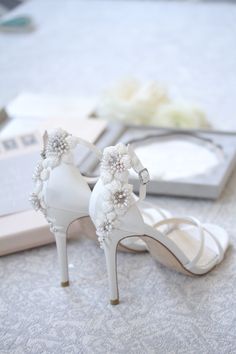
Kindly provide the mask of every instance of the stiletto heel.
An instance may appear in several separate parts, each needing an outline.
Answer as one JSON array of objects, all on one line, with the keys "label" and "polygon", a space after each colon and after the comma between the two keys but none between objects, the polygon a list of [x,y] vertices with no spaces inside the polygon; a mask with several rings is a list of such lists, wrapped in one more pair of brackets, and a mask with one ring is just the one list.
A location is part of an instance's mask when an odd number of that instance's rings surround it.
[{"label": "stiletto heel", "polygon": [[54,234],[56,241],[58,256],[59,265],[61,277],[61,285],[62,287],[66,287],[69,286],[69,282],[68,265],[67,250],[66,233],[61,231],[56,231]]},{"label": "stiletto heel", "polygon": [[[168,217],[160,221],[150,220],[140,207],[140,203],[146,197],[146,185],[149,181],[149,175],[130,146],[119,144],[105,149],[104,150],[101,165],[101,173],[100,178],[96,184],[91,195],[89,209],[91,218],[96,226],[96,232],[102,248],[104,248],[109,282],[111,304],[119,304],[116,264],[116,247],[123,239],[137,236],[145,242],[150,253],[155,259],[167,266],[188,275],[202,275],[207,273],[222,261],[229,244],[229,237],[225,230],[215,224],[201,224],[196,218],[190,217],[181,218],[175,217]],[[140,183],[139,198],[133,198],[132,187],[128,182],[129,171],[132,167],[139,174]],[[148,206],[155,211],[155,206]]]},{"label": "stiletto heel", "polygon": [[113,242],[109,243],[110,242],[104,242],[103,246],[106,260],[107,271],[108,273],[108,278],[110,293],[110,303],[111,305],[115,305],[119,304],[118,280],[117,277],[117,243]]},{"label": "stiletto heel", "polygon": [[78,219],[88,215],[88,207],[91,190],[88,184],[88,179],[82,176],[79,170],[75,165],[73,152],[76,146],[81,144],[88,148],[95,153],[100,160],[101,152],[94,145],[82,139],[72,136],[62,129],[58,129],[49,135],[45,131],[44,138],[44,147],[41,156],[42,158],[37,165],[33,177],[35,184],[35,190],[31,195],[30,200],[33,206],[36,211],[40,210],[44,215],[50,226],[50,230],[54,235],[56,240],[61,278],[61,285],[64,287],[69,285],[69,279],[66,241],[67,243],[67,229],[72,222]]}]

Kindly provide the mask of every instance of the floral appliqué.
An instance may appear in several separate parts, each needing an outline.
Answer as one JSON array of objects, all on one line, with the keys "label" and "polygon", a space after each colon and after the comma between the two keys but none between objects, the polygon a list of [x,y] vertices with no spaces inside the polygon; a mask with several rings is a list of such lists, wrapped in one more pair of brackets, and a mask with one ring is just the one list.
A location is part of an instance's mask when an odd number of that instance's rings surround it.
[{"label": "floral appliqu\u00e9", "polygon": [[103,154],[101,165],[101,179],[105,184],[110,182],[114,179],[118,180],[123,181],[127,180],[128,176],[128,169],[131,168],[131,159],[128,153],[128,148],[123,144],[119,143],[118,145],[105,148]]},{"label": "floral appliqu\u00e9", "polygon": [[36,211],[40,210],[46,217],[47,211],[47,206],[44,200],[43,193],[43,187],[45,182],[49,179],[50,175],[50,171],[61,163],[61,161],[68,163],[72,162],[73,158],[72,150],[76,147],[77,143],[76,138],[69,134],[65,131],[59,128],[53,132],[49,135],[45,132],[44,139],[44,147],[41,153],[41,160],[37,164],[34,171],[33,176],[34,185],[35,185],[33,193],[30,196],[29,200]]},{"label": "floral appliqu\u00e9", "polygon": [[120,144],[110,147],[104,149],[101,165],[101,180],[105,186],[105,190],[103,197],[102,209],[95,223],[98,237],[101,247],[103,247],[104,240],[108,238],[112,231],[119,226],[120,222],[119,218],[125,214],[134,201],[133,194],[133,186],[128,183],[129,170],[132,166],[132,161],[129,155],[128,147],[120,143]]}]

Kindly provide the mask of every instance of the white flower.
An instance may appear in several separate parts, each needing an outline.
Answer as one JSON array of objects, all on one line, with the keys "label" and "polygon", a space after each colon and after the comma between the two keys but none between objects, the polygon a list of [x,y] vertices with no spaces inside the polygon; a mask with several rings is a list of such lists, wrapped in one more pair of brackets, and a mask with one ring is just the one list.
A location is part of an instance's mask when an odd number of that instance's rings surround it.
[{"label": "white flower", "polygon": [[51,170],[57,166],[61,163],[61,161],[68,163],[73,163],[73,155],[72,150],[77,146],[78,139],[72,136],[65,131],[59,128],[54,131],[49,135],[46,131],[43,138],[44,142],[44,146],[43,150],[41,154],[42,159],[37,165],[34,172],[33,177],[35,188],[34,192],[30,195],[30,200],[35,210],[40,210],[46,216],[47,206],[43,197],[43,189],[45,181],[49,179]]},{"label": "white flower", "polygon": [[107,183],[111,182],[113,178],[114,178],[125,181],[128,177],[128,169],[131,168],[131,159],[128,153],[128,148],[123,144],[120,143],[115,146],[112,146],[104,149],[103,155],[101,163],[101,178],[104,183]]},{"label": "white flower", "polygon": [[69,134],[65,131],[60,128],[48,135],[48,139],[46,143],[45,152],[45,164],[50,165],[50,161],[51,162],[55,165],[50,167],[54,167],[58,165],[58,160],[61,158],[63,162],[68,163],[73,163],[73,155],[72,151],[76,146],[78,142],[77,138]]},{"label": "white flower", "polygon": [[208,128],[209,124],[204,114],[199,108],[187,103],[172,102],[165,91],[154,82],[150,82],[143,85],[134,80],[130,80],[122,82],[112,89],[107,91],[103,96],[97,106],[96,112],[97,116],[108,120],[122,121],[124,123],[130,122],[134,124],[153,125],[178,128]]},{"label": "white flower", "polygon": [[128,184],[128,178],[129,174],[128,170],[132,167],[133,162],[130,156],[129,148],[120,142],[119,144],[104,149],[101,164],[101,178],[105,188],[102,195],[101,206],[101,213],[95,222],[98,238],[101,246],[103,245],[103,241],[110,236],[113,230],[119,227],[121,221],[120,216],[123,216],[134,201],[132,190],[132,185]]},{"label": "white flower", "polygon": [[68,133],[60,128],[48,135],[48,140],[46,146],[46,157],[56,157],[54,156],[60,157],[69,150],[69,145],[66,140],[66,138],[68,135]]},{"label": "white flower", "polygon": [[100,216],[95,222],[97,231],[97,235],[102,238],[108,237],[111,232],[111,231],[117,227],[118,227],[119,223],[116,217],[115,213],[111,213],[106,215],[104,214],[100,215]]},{"label": "white flower", "polygon": [[123,184],[119,181],[114,180],[111,184],[107,185],[107,193],[104,194],[104,198],[106,207],[104,211],[106,210],[110,210],[114,209],[116,214],[121,215],[125,214],[125,213],[128,209],[133,201],[132,194],[132,185],[128,184],[127,183]]},{"label": "white flower", "polygon": [[103,96],[98,104],[96,112],[99,117],[109,120],[116,120],[124,122],[128,122],[142,124],[150,124],[150,120],[157,110],[160,105],[169,101],[167,93],[154,82],[150,82],[142,85],[135,80],[126,80],[117,85],[116,87],[106,92]]},{"label": "white flower", "polygon": [[151,123],[154,125],[166,127],[183,128],[187,129],[194,128],[208,128],[209,124],[204,113],[198,108],[190,104],[186,103],[179,103],[172,103],[166,104],[161,106],[154,116]]}]

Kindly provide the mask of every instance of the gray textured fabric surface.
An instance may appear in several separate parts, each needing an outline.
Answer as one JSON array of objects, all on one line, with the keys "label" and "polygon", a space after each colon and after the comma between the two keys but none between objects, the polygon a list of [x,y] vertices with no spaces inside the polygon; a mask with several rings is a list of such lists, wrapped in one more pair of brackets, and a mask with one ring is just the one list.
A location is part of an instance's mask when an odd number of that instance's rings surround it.
[{"label": "gray textured fabric surface", "polygon": [[[147,254],[140,255],[118,254],[118,269],[121,304],[112,308],[108,302],[107,280],[103,252],[92,241],[82,238],[69,244],[69,254],[71,286],[65,289],[59,287],[56,251],[53,245],[0,258],[0,353],[148,353],[236,353],[236,265],[235,246],[236,172],[218,202],[176,198],[156,198],[152,201],[178,215],[192,214],[202,220],[218,223],[227,229],[231,237],[231,246],[223,263],[209,274],[203,277],[193,278],[175,273],[158,264]],[[229,5],[181,4],[143,3],[63,2],[55,8],[54,1],[36,1],[17,9],[16,13],[27,13],[33,15],[38,24],[38,31],[29,35],[0,37],[0,46],[5,49],[4,55],[0,55],[0,99],[3,104],[21,90],[74,94],[79,93],[94,94],[111,80],[129,73],[145,78],[154,78],[166,82],[174,93],[180,92],[183,97],[195,100],[201,104],[217,127],[236,130],[235,114],[235,61],[236,7]]]}]

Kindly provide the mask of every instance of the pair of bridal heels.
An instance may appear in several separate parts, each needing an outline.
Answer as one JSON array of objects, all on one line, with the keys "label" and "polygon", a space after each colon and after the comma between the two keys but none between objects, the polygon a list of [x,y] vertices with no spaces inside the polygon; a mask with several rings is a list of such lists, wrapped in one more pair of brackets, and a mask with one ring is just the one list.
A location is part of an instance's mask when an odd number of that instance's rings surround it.
[{"label": "pair of bridal heels", "polygon": [[[225,230],[214,224],[201,224],[196,218],[190,217],[182,218],[174,217],[168,212],[144,201],[146,194],[146,187],[149,180],[149,175],[130,145],[119,144],[115,146],[108,147],[102,152],[94,145],[80,138],[73,136],[60,128],[50,134],[44,134],[44,145],[40,161],[37,165],[33,177],[35,184],[35,189],[30,199],[35,210],[40,210],[45,216],[55,237],[56,241],[61,275],[61,286],[69,286],[69,280],[66,241],[67,231],[71,223],[76,220],[86,218],[95,225],[95,229],[90,227],[89,237],[98,241],[104,250],[110,289],[110,303],[114,305],[119,303],[116,255],[118,250],[132,252],[139,252],[148,251],[156,260],[169,267],[188,275],[202,275],[207,273],[223,260],[229,241],[228,235]],[[74,149],[81,144],[85,146],[97,155],[100,162],[100,174],[92,191],[89,185],[92,179],[82,176],[74,161]],[[129,179],[129,172],[132,168],[138,175],[140,183],[139,197],[134,195]]]}]

